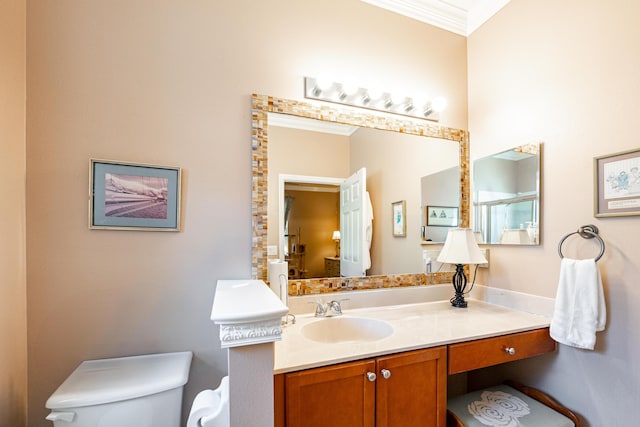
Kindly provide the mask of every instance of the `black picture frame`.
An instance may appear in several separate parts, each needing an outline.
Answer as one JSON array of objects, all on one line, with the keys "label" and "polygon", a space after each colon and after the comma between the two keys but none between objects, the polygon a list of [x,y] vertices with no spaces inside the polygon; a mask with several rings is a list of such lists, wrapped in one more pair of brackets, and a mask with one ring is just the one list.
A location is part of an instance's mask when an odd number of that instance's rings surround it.
[{"label": "black picture frame", "polygon": [[457,227],[459,223],[459,207],[441,206],[432,206],[426,206],[426,212],[427,226],[448,227]]}]

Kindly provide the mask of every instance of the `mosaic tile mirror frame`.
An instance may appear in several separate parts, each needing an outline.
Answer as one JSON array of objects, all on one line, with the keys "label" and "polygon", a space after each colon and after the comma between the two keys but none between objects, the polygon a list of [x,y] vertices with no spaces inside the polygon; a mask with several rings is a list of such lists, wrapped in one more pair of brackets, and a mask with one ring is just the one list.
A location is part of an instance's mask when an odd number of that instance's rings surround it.
[{"label": "mosaic tile mirror frame", "polygon": [[[377,115],[366,110],[361,111],[342,109],[264,95],[254,94],[252,98],[252,134],[251,138],[252,158],[252,279],[268,280],[267,229],[267,203],[268,163],[267,149],[269,141],[269,130],[268,113],[277,113],[350,125],[447,140],[459,144],[460,188],[460,227],[469,227],[470,205],[469,136],[467,131],[441,126],[427,121],[408,119],[402,116],[386,115]],[[356,277],[346,277],[288,280],[289,295],[319,294],[339,291],[450,283],[452,272],[425,273],[383,275]]]}]

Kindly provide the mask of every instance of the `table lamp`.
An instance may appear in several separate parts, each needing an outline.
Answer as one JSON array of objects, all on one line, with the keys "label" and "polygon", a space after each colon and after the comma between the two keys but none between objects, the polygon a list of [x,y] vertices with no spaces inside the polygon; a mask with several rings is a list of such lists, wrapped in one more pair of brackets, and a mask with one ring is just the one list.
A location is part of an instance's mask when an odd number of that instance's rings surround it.
[{"label": "table lamp", "polygon": [[332,241],[333,239],[336,243],[336,255],[334,256],[339,257],[340,255],[340,238],[341,240],[340,232],[339,230],[335,230],[334,232],[333,230]]},{"label": "table lamp", "polygon": [[437,262],[455,264],[456,268],[452,281],[455,292],[454,296],[451,300],[451,304],[455,307],[463,308],[468,306],[464,298],[467,282],[467,278],[464,272],[464,264],[482,264],[487,262],[476,242],[476,239],[471,229],[465,228],[453,228],[448,231],[446,240],[442,249],[437,259]]}]

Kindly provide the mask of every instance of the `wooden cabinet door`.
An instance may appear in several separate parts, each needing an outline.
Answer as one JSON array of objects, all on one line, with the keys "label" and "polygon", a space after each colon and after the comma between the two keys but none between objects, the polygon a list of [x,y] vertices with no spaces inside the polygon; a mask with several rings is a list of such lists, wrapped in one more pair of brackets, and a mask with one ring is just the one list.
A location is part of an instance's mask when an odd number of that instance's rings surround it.
[{"label": "wooden cabinet door", "polygon": [[375,382],[369,381],[367,373],[375,373],[375,362],[371,360],[364,360],[286,374],[285,383],[286,427],[375,427]]},{"label": "wooden cabinet door", "polygon": [[446,347],[439,347],[402,353],[377,359],[376,402],[376,427],[446,427],[446,386],[447,382],[446,353]]}]

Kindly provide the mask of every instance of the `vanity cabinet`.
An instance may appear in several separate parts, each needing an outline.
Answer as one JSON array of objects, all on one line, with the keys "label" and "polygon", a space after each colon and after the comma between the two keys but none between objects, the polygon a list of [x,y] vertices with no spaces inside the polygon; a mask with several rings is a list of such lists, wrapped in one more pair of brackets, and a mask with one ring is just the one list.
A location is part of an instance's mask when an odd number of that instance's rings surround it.
[{"label": "vanity cabinet", "polygon": [[393,427],[429,426],[444,427],[446,419],[446,347],[442,346],[323,367],[275,376],[276,427],[309,427],[330,425],[334,427]]}]

